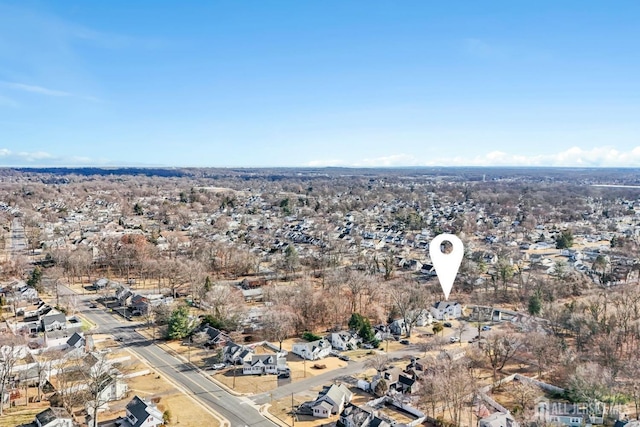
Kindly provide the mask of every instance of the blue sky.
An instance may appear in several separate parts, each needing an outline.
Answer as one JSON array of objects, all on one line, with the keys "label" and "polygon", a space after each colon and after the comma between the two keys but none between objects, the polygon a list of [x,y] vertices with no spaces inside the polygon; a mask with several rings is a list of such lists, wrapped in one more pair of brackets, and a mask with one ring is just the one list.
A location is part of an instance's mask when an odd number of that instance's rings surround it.
[{"label": "blue sky", "polygon": [[503,165],[599,166],[640,166],[640,3],[636,1],[413,1],[174,1],[0,1],[0,165],[324,166]]}]

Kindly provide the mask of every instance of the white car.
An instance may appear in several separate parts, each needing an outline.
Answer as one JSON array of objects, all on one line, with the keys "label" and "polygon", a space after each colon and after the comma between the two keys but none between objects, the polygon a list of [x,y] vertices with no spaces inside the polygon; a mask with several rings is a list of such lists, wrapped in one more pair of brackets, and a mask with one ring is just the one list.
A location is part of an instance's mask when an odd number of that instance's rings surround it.
[{"label": "white car", "polygon": [[450,338],[450,342],[452,343],[456,343],[460,341],[460,338],[456,336],[451,336]]},{"label": "white car", "polygon": [[211,369],[215,370],[219,370],[224,369],[226,365],[223,363],[218,363],[211,365]]}]

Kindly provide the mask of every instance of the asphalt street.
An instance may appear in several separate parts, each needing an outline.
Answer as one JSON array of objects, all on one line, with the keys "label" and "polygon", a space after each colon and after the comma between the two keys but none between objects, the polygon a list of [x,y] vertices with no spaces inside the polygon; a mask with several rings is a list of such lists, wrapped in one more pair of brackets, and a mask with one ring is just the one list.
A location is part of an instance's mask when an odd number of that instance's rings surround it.
[{"label": "asphalt street", "polygon": [[27,242],[22,223],[15,217],[12,222],[10,238],[11,239],[9,255],[12,256],[18,255],[27,249]]},{"label": "asphalt street", "polygon": [[[231,395],[212,381],[198,370],[193,368],[188,364],[161,349],[145,337],[135,331],[136,324],[122,321],[116,316],[106,312],[102,308],[89,309],[88,302],[95,295],[87,295],[82,297],[82,314],[98,326],[97,332],[111,334],[121,342],[123,346],[135,353],[155,370],[165,376],[200,403],[229,421],[231,427],[272,427],[276,425],[260,414],[254,404],[249,399]],[[60,294],[75,293],[64,286],[60,286]]]}]

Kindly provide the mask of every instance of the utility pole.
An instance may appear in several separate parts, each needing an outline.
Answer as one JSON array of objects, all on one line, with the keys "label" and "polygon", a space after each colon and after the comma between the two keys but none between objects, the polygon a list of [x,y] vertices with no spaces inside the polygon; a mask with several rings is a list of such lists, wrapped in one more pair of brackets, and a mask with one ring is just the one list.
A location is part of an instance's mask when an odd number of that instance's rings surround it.
[{"label": "utility pole", "polygon": [[236,383],[236,369],[235,360],[232,362],[234,363],[233,368],[233,384],[232,388],[235,389]]},{"label": "utility pole", "polygon": [[291,404],[292,422],[292,426],[295,426],[295,418],[294,401],[294,396],[292,392],[291,397]]}]

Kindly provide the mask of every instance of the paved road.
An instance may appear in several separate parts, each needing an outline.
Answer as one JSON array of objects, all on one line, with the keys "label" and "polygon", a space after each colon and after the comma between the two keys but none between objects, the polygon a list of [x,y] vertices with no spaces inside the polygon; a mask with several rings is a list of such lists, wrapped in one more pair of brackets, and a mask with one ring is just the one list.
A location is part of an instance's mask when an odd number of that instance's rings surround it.
[{"label": "paved road", "polygon": [[9,254],[10,258],[23,252],[27,249],[27,243],[23,225],[18,218],[14,218],[12,222],[10,238]]},{"label": "paved road", "polygon": [[[89,295],[81,297],[83,306],[81,311],[89,320],[99,326],[98,332],[111,334],[121,341],[123,345],[149,363],[154,369],[167,377],[199,402],[228,420],[231,427],[274,427],[275,424],[261,415],[250,400],[231,395],[202,374],[181,360],[167,353],[145,337],[135,331],[136,323],[125,322],[101,309],[88,309],[88,302],[93,296]],[[60,285],[61,293],[74,293],[69,288]]]},{"label": "paved road", "polygon": [[[367,361],[350,361],[347,366],[318,375],[309,377],[302,380],[281,385],[276,389],[268,393],[264,393],[253,396],[252,400],[258,404],[263,404],[268,403],[271,399],[278,400],[291,395],[305,392],[315,387],[331,384],[335,380],[348,382],[349,377],[366,369],[365,365]],[[422,351],[415,345],[410,344],[402,349],[386,354],[391,359],[396,359],[409,358],[413,356],[420,357]],[[477,334],[477,330],[469,326],[462,334],[462,342],[468,342]],[[457,331],[453,328],[445,328],[442,334],[446,338],[456,334],[457,337]],[[459,346],[457,344],[446,344],[445,348],[455,349]],[[384,349],[384,342],[380,347]],[[315,362],[308,362],[309,366]]]}]

